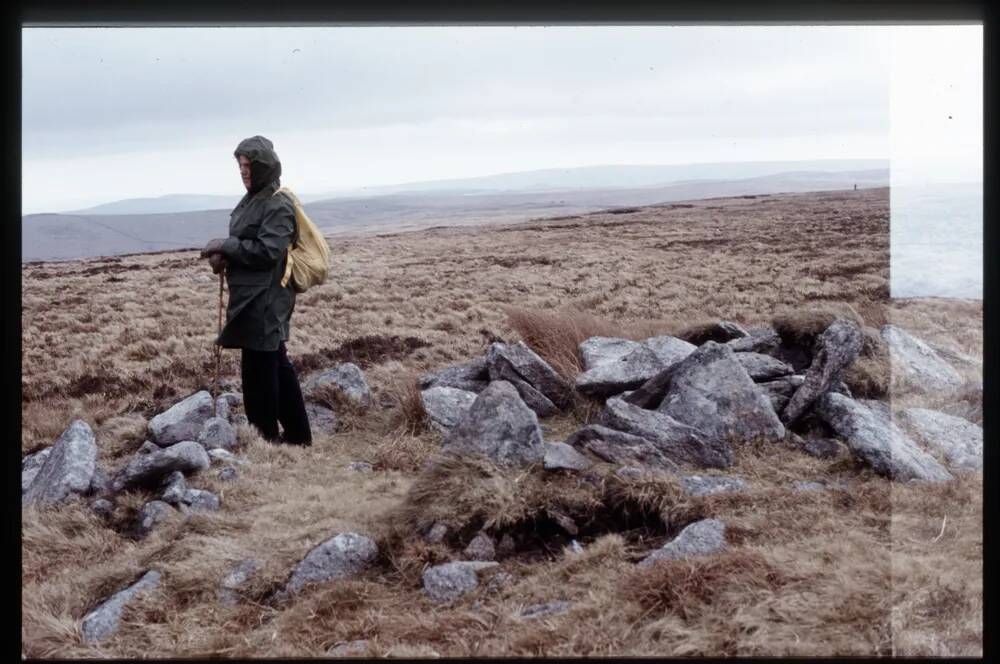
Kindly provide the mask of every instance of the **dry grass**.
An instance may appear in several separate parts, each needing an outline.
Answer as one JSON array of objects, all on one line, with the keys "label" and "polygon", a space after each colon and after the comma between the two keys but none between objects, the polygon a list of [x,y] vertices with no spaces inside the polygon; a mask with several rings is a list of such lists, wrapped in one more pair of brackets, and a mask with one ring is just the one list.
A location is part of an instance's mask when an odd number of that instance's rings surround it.
[{"label": "dry grass", "polygon": [[[979,473],[936,487],[890,485],[847,458],[818,460],[781,445],[742,444],[730,470],[751,485],[745,493],[687,499],[673,480],[621,480],[599,464],[587,480],[535,470],[512,473],[480,463],[439,460],[440,435],[426,427],[414,380],[421,372],[482,354],[491,340],[524,340],[570,379],[579,371],[578,342],[596,333],[640,339],[716,319],[763,326],[793,310],[849,307],[869,327],[891,322],[960,353],[982,358],[981,301],[888,300],[888,192],[883,190],[709,200],[514,224],[338,238],[334,246],[334,279],[298,298],[289,355],[303,375],[344,360],[362,365],[375,400],[366,413],[339,412],[345,428],[305,449],[268,445],[251,428],[240,427],[240,480],[226,484],[211,469],[192,481],[222,496],[220,513],[176,517],[143,541],[129,538],[128,521],[150,495],[137,492],[121,497],[108,524],[77,503],[46,512],[23,511],[22,654],[30,658],[323,657],[334,644],[365,638],[368,656],[595,656],[732,655],[765,656],[981,655],[982,633],[982,479]],[[217,282],[195,280],[209,270],[193,251],[24,266],[22,453],[49,445],[76,415],[96,427],[100,462],[113,471],[141,444],[149,417],[210,382]],[[467,538],[482,528],[517,537],[517,553],[501,562],[510,581],[482,587],[451,605],[435,605],[419,588],[425,566],[458,558]],[[367,533],[383,543],[381,563],[360,578],[309,587],[290,603],[272,601],[291,569],[313,546],[344,530]],[[637,570],[634,562],[693,519],[710,516],[724,520],[730,549],[725,555]],[[127,612],[118,635],[97,646],[82,644],[78,622],[95,604],[151,567],[164,573],[162,587]],[[857,395],[883,395],[888,388],[878,344],[870,340],[849,384]],[[217,604],[216,585],[231,567],[247,557],[263,562],[234,608]],[[581,400],[567,413],[544,421],[546,440],[560,440],[595,415],[596,404]],[[572,602],[569,612],[529,621],[516,617],[527,605],[555,600]],[[798,479],[843,481],[848,489],[803,494],[789,488]],[[454,526],[447,544],[427,545],[418,534],[438,519]],[[575,520],[584,553],[571,553],[555,513]],[[934,407],[982,412],[972,383],[964,394]],[[223,353],[223,378],[239,381],[238,353]],[[374,464],[372,474],[348,469],[356,459]],[[902,403],[917,403],[915,394],[891,394]],[[967,366],[966,379],[981,380],[981,370]]]}]

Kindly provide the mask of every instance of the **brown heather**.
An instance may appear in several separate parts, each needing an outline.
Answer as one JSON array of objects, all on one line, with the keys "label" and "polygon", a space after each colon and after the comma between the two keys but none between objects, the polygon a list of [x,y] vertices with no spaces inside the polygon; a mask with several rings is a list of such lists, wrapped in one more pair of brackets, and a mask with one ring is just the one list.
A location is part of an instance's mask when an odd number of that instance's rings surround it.
[{"label": "brown heather", "polygon": [[[150,496],[140,493],[120,497],[109,528],[80,503],[23,515],[22,656],[31,658],[320,657],[337,643],[367,638],[369,656],[715,656],[982,655],[982,477],[980,472],[937,487],[890,484],[848,458],[818,460],[781,445],[740,444],[731,470],[751,485],[746,493],[690,498],[672,480],[622,480],[598,464],[589,482],[527,470],[515,472],[437,457],[441,437],[426,425],[415,381],[421,372],[483,354],[491,340],[524,340],[570,379],[580,370],[576,344],[593,334],[638,338],[679,333],[720,318],[746,325],[779,324],[806,336],[819,332],[833,311],[876,327],[891,321],[930,341],[982,358],[982,302],[953,300],[888,300],[888,193],[886,189],[707,200],[512,224],[333,237],[333,278],[298,299],[288,353],[303,374],[345,360],[362,365],[376,399],[369,415],[342,411],[345,430],[306,449],[268,445],[246,426],[239,433],[246,464],[233,484],[203,472],[193,483],[221,495],[223,511],[173,519],[142,541],[128,537],[129,520]],[[49,445],[76,416],[96,427],[101,464],[116,469],[142,443],[148,418],[211,381],[217,283],[194,251],[27,265],[23,269],[22,454]],[[446,546],[423,543],[419,531],[438,519],[454,526],[454,545],[480,528],[518,534],[519,553],[502,564],[513,577],[506,585],[487,584],[450,606],[435,605],[420,590],[421,570],[454,557]],[[310,548],[344,530],[369,533],[380,542],[381,563],[359,578],[311,587],[284,605],[270,598]],[[164,573],[164,583],[147,601],[126,610],[118,634],[97,646],[82,644],[78,621],[99,602],[152,567]],[[693,520],[708,516],[725,521],[730,549],[720,555],[637,568],[635,562]],[[856,393],[918,403],[888,372],[884,350],[871,338],[848,381]],[[263,562],[237,607],[217,604],[217,583],[235,563],[250,556]],[[569,412],[544,422],[547,440],[560,440],[594,416],[599,406],[582,398]],[[556,600],[572,601],[570,612],[528,620],[516,617],[528,605]],[[575,519],[585,550],[574,554],[554,525],[557,512]],[[850,488],[813,493],[792,491],[794,480],[843,481]],[[982,414],[971,390],[941,408]],[[225,351],[222,374],[238,378],[238,352]],[[359,474],[346,466],[353,460],[370,461],[377,472]]]}]

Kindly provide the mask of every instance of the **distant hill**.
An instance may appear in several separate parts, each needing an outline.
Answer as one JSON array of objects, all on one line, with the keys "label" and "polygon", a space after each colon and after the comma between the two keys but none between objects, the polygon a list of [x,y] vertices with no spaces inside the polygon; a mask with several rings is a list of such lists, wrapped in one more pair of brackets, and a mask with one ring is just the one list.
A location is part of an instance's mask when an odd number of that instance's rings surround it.
[{"label": "distant hill", "polygon": [[[394,193],[375,196],[334,198],[304,203],[308,215],[327,235],[348,231],[401,229],[431,226],[515,221],[538,217],[575,214],[622,206],[639,206],[674,201],[744,195],[801,192],[889,186],[888,168],[839,172],[806,171],[730,180],[694,180],[662,186],[510,192],[495,191],[456,193],[424,192]],[[224,209],[152,214],[35,214],[22,217],[22,261],[63,260],[97,256],[199,247],[213,237],[226,236],[230,207]]]},{"label": "distant hill", "polygon": [[[669,185],[694,180],[724,180],[754,178],[784,173],[817,171],[834,172],[887,169],[889,161],[875,159],[855,160],[774,161],[669,165],[606,165],[570,168],[554,168],[457,179],[414,182],[349,189],[319,193],[296,191],[299,198],[305,203],[334,198],[370,197],[398,193],[433,192],[443,194],[467,194],[521,191],[557,191],[575,189],[618,189]],[[119,200],[84,209],[61,212],[61,214],[96,215],[123,215],[183,212],[222,209],[231,210],[243,195],[237,191],[233,195],[173,194],[156,197]]]}]

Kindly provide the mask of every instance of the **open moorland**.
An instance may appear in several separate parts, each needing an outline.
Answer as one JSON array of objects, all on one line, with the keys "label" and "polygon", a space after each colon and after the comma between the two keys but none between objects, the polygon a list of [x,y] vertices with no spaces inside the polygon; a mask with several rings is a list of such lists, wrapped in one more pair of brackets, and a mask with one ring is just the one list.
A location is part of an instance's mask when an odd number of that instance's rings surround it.
[{"label": "open moorland", "polygon": [[[355,654],[374,656],[694,656],[982,655],[982,472],[935,484],[891,483],[847,453],[820,459],[779,443],[737,445],[727,474],[741,476],[749,486],[743,491],[690,497],[668,480],[622,481],[607,464],[596,464],[585,487],[577,474],[533,469],[512,472],[439,460],[441,437],[421,410],[417,379],[423,373],[483,355],[491,342],[522,340],[571,382],[582,369],[578,343],[596,334],[639,340],[662,333],[686,337],[705,324],[724,319],[748,327],[841,314],[876,329],[889,322],[962,356],[982,360],[982,301],[889,298],[889,194],[887,188],[708,199],[502,224],[442,227],[410,232],[339,235],[334,240],[331,279],[298,298],[287,349],[302,378],[345,361],[361,366],[374,398],[370,409],[337,406],[340,428],[306,448],[265,444],[248,426],[239,427],[238,479],[224,482],[213,468],[193,476],[190,483],[220,496],[221,510],[176,514],[143,538],[130,526],[153,493],[137,490],[117,495],[111,514],[99,517],[84,500],[22,512],[22,656],[31,658],[324,657],[339,645],[355,642]],[[212,384],[219,283],[195,250],[23,266],[22,456],[52,444],[76,417],[94,428],[100,465],[113,473],[148,439],[148,421],[181,399]],[[430,513],[461,528],[505,525],[525,534],[524,544],[500,559],[474,591],[451,603],[434,602],[422,589],[425,568],[461,557],[461,549],[421,537]],[[365,533],[380,546],[376,565],[353,577],[308,586],[289,600],[275,595],[297,563],[315,546],[345,531]],[[870,357],[843,379],[856,395],[931,407],[981,420],[981,407],[972,395],[928,402],[897,385],[888,360]],[[727,547],[722,553],[640,567],[635,563],[693,520],[711,517],[725,522]],[[81,621],[95,606],[151,569],[164,580],[144,601],[127,606],[115,635],[92,645],[81,637]],[[546,441],[560,441],[596,417],[601,404],[579,396],[563,413],[540,420]],[[573,548],[552,534],[542,511],[560,501],[594,517]],[[250,557],[262,562],[233,605],[219,604],[218,584],[236,564]],[[222,377],[238,392],[239,352],[223,352]],[[530,619],[521,615],[526,606],[565,601],[566,610]],[[839,488],[804,493],[791,487],[795,481],[829,481]],[[981,380],[981,370],[971,364],[960,369],[968,381]],[[369,473],[351,468],[356,460],[372,465]]]}]

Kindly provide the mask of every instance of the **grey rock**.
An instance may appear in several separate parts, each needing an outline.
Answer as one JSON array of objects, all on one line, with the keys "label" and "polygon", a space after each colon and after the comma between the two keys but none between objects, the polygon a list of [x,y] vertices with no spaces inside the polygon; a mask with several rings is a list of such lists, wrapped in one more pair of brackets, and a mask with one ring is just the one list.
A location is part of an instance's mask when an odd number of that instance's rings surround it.
[{"label": "grey rock", "polygon": [[667,413],[646,410],[616,398],[608,399],[601,417],[602,425],[649,440],[665,456],[675,462],[691,464],[701,467],[727,467],[733,462],[732,451],[727,441],[720,436],[708,437],[695,427],[680,421]]},{"label": "grey rock", "polygon": [[820,417],[845,440],[852,453],[869,465],[878,474],[900,481],[914,480],[935,482],[951,480],[952,475],[930,455],[922,450],[893,423],[891,416],[877,408],[835,393],[826,393],[817,400],[814,412]]},{"label": "grey rock", "polygon": [[436,523],[424,534],[424,540],[429,543],[438,543],[444,540],[448,533],[448,527],[442,523]]},{"label": "grey rock", "polygon": [[100,463],[96,463],[94,472],[91,478],[91,481],[87,491],[87,495],[106,495],[112,492],[112,485],[110,477]]},{"label": "grey rock", "polygon": [[567,601],[556,601],[540,604],[535,604],[527,607],[517,616],[524,620],[533,619],[545,616],[556,615],[565,613],[572,607],[572,603]]},{"label": "grey rock", "polygon": [[793,490],[801,492],[812,492],[825,491],[827,488],[825,484],[813,481],[795,481],[792,485]]},{"label": "grey rock", "polygon": [[478,396],[464,416],[453,426],[445,436],[442,449],[448,453],[463,455],[468,454],[483,454],[501,465],[524,465],[542,461],[544,454],[541,432],[536,414],[524,404],[514,387],[506,381],[494,381]]},{"label": "grey rock", "polygon": [[206,450],[196,441],[182,441],[159,451],[135,456],[118,474],[113,481],[113,487],[115,491],[137,487],[150,487],[158,485],[164,477],[175,471],[179,471],[186,474],[210,467],[210,461]]},{"label": "grey rock", "polygon": [[91,503],[91,509],[100,516],[107,517],[111,515],[114,509],[113,503],[109,500],[105,498],[98,498]]},{"label": "grey rock", "polygon": [[785,435],[785,429],[774,410],[768,397],[752,380],[729,347],[709,340],[675,367],[670,379],[670,386],[657,411],[698,430],[709,440],[734,440],[747,441],[760,438],[769,441],[782,440]]},{"label": "grey rock", "polygon": [[572,553],[576,554],[580,554],[584,552],[584,548],[577,540],[573,539],[570,544],[569,547]]},{"label": "grey rock", "polygon": [[750,330],[750,336],[738,338],[725,342],[734,352],[750,352],[770,355],[774,355],[781,343],[781,338],[771,327],[766,329],[757,331]]},{"label": "grey rock", "polygon": [[974,470],[982,468],[983,462],[983,430],[981,426],[964,419],[933,410],[921,408],[909,408],[901,411],[898,418],[904,429],[910,433],[916,441],[928,448],[943,454],[949,466],[957,469]]},{"label": "grey rock", "polygon": [[579,532],[579,528],[575,521],[569,516],[561,512],[553,510],[548,510],[547,513],[563,531],[572,536],[576,536]]},{"label": "grey rock", "polygon": [[489,380],[489,373],[485,355],[464,363],[452,365],[440,370],[423,374],[420,378],[418,383],[421,390],[425,390],[436,387],[447,387],[472,392],[477,394],[487,387]]},{"label": "grey rock", "polygon": [[238,603],[240,596],[240,589],[261,566],[260,561],[253,559],[245,559],[235,566],[222,580],[220,584],[218,595],[220,603],[225,606],[232,606]]},{"label": "grey rock", "polygon": [[365,570],[373,564],[378,554],[377,548],[374,542],[366,536],[351,532],[339,534],[317,546],[296,566],[286,587],[286,592],[297,593],[308,584],[324,582],[335,579],[350,578]]},{"label": "grey rock", "polygon": [[96,465],[97,448],[94,434],[89,425],[82,420],[76,418],[58,438],[38,469],[26,491],[22,495],[22,504],[43,506],[63,502],[72,497],[83,495],[89,490]]},{"label": "grey rock", "polygon": [[215,399],[215,410],[214,417],[230,422],[231,422],[232,410],[228,400],[221,396]]},{"label": "grey rock", "polygon": [[784,376],[791,375],[793,371],[792,367],[768,355],[754,352],[734,352],[734,357],[747,372],[751,379],[756,382],[772,380]]},{"label": "grey rock", "polygon": [[498,360],[502,358],[520,377],[540,392],[558,408],[562,408],[568,405],[572,398],[572,387],[547,363],[526,345],[522,341],[510,344],[495,342],[490,345],[486,358],[491,378],[495,370],[500,370]]},{"label": "grey rock", "polygon": [[496,567],[500,564],[496,562],[474,561],[460,561],[447,563],[429,568],[423,574],[423,586],[426,593],[434,600],[440,602],[447,602],[455,600],[478,586],[478,573],[483,570]]},{"label": "grey rock", "polygon": [[792,433],[791,438],[792,442],[798,449],[811,456],[823,459],[832,459],[839,455],[842,445],[834,439],[822,437],[812,437],[804,438]]},{"label": "grey rock", "polygon": [[551,443],[545,443],[545,453],[543,461],[543,465],[546,470],[568,470],[581,471],[586,470],[594,464],[591,461],[577,451],[571,446],[564,443],[556,442]]},{"label": "grey rock", "polygon": [[660,335],[642,340],[642,345],[652,351],[664,367],[672,365],[682,360],[696,350],[697,346],[688,342],[673,336],[667,335]]},{"label": "grey rock", "polygon": [[30,455],[26,456],[22,461],[21,484],[22,494],[25,493],[37,474],[52,451],[52,447],[50,446]]},{"label": "grey rock", "polygon": [[158,452],[160,452],[163,448],[155,443],[147,440],[136,450],[136,455],[146,455]]},{"label": "grey rock", "polygon": [[241,464],[245,462],[240,460],[232,453],[227,450],[219,448],[212,449],[207,452],[211,462],[232,463]]},{"label": "grey rock", "polygon": [[508,533],[504,533],[501,537],[496,547],[496,550],[498,557],[507,557],[516,552],[517,545],[513,537]]},{"label": "grey rock", "polygon": [[316,399],[320,390],[332,387],[338,391],[351,402],[363,407],[371,406],[372,400],[371,392],[360,367],[352,363],[342,363],[315,376],[306,381],[304,392],[309,399]]},{"label": "grey rock", "polygon": [[125,606],[138,599],[142,595],[154,589],[160,584],[161,574],[156,571],[148,571],[136,583],[112,596],[86,615],[81,623],[83,640],[88,643],[92,643],[103,640],[113,635],[117,630],[120,617]]},{"label": "grey rock", "polygon": [[175,404],[166,411],[155,416],[149,421],[149,428],[153,441],[162,447],[172,445],[179,442],[196,440],[205,422],[213,416],[213,399],[208,391],[202,390]]},{"label": "grey rock", "polygon": [[740,492],[748,489],[747,483],[741,478],[729,476],[711,476],[689,475],[682,478],[682,486],[687,493],[693,496],[700,496],[731,492]]},{"label": "grey rock", "polygon": [[606,397],[639,387],[663,370],[664,364],[655,353],[643,344],[616,360],[603,363],[581,374],[576,378],[575,387],[580,393],[593,397]]},{"label": "grey rock", "polygon": [[217,474],[220,480],[228,482],[234,481],[238,479],[239,475],[238,471],[234,468],[231,467],[227,467],[220,470]]},{"label": "grey rock", "polygon": [[[231,415],[231,422],[233,426],[237,428],[241,426],[249,426],[249,421],[246,415],[241,413]],[[307,411],[308,411],[310,403],[306,402]]]},{"label": "grey rock", "polygon": [[862,331],[858,325],[843,318],[836,318],[817,338],[814,344],[812,362],[805,374],[803,383],[792,396],[781,415],[783,422],[788,423],[795,421],[808,409],[819,396],[828,391],[833,383],[838,380],[842,372],[856,360],[860,353],[863,341]]},{"label": "grey rock", "polygon": [[489,580],[484,589],[488,593],[496,592],[513,582],[514,578],[512,574],[502,571],[498,571]]},{"label": "grey rock", "polygon": [[356,472],[368,473],[373,472],[374,468],[372,464],[367,462],[359,461],[352,461],[348,467],[352,470]]},{"label": "grey rock", "polygon": [[[505,380],[513,385],[527,406],[536,413],[537,417],[550,417],[559,413],[561,411],[547,397],[528,383],[517,376],[512,369],[508,372],[505,371],[506,377],[500,377],[501,373],[493,380]],[[505,361],[501,360],[497,364],[501,364]]]},{"label": "grey rock", "polygon": [[493,561],[496,557],[496,547],[493,538],[488,534],[484,532],[479,532],[468,544],[463,551],[463,554],[467,559],[477,561]]},{"label": "grey rock", "polygon": [[573,434],[566,440],[566,444],[586,449],[608,463],[657,467],[675,471],[678,467],[677,463],[666,456],[655,443],[640,436],[634,435],[596,424],[585,426]]},{"label": "grey rock", "polygon": [[803,384],[805,379],[804,375],[797,374],[782,377],[777,379],[758,383],[758,387],[767,395],[776,413],[782,412],[793,394]]},{"label": "grey rock", "polygon": [[174,511],[172,507],[164,501],[155,500],[145,504],[140,511],[137,518],[136,527],[137,534],[141,537],[145,537],[150,533],[158,526],[170,518]]},{"label": "grey rock", "polygon": [[365,654],[368,650],[368,640],[352,640],[354,641],[344,642],[336,644],[327,651],[327,656],[332,657],[345,657]]},{"label": "grey rock", "polygon": [[431,424],[439,431],[444,434],[461,419],[475,400],[478,393],[446,386],[434,386],[421,391],[421,402]]},{"label": "grey rock", "polygon": [[219,448],[224,449],[231,449],[235,447],[237,442],[237,434],[235,429],[227,419],[213,417],[207,420],[198,436],[197,440],[206,450]]},{"label": "grey rock", "polygon": [[185,493],[182,499],[181,504],[193,510],[200,511],[218,511],[222,505],[217,495],[209,491],[191,488]]},{"label": "grey rock", "polygon": [[981,369],[983,364],[981,360],[961,352],[949,348],[943,345],[928,341],[924,342],[939,355],[944,360],[950,364],[955,365],[963,366],[970,369]]},{"label": "grey rock", "polygon": [[321,435],[333,435],[338,429],[339,424],[335,413],[332,409],[312,401],[306,401],[305,406],[310,426],[311,432],[314,436]]},{"label": "grey rock", "polygon": [[616,361],[640,347],[640,343],[632,340],[608,337],[595,336],[587,339],[579,345],[579,351],[584,371],[588,371],[602,364]]},{"label": "grey rock", "polygon": [[958,390],[963,385],[963,380],[959,372],[928,345],[900,328],[892,325],[886,325],[881,328],[880,335],[889,347],[893,377],[899,376],[911,387],[929,394],[947,394]]},{"label": "grey rock", "polygon": [[648,566],[659,560],[672,559],[679,559],[693,556],[708,555],[723,550],[725,546],[725,525],[717,519],[704,519],[687,526],[672,540],[661,548],[651,553],[638,564],[643,567]]},{"label": "grey rock", "polygon": [[160,497],[162,501],[172,505],[177,505],[181,503],[190,487],[189,486],[183,473],[179,471],[174,471],[167,476],[163,482],[164,488]]}]

